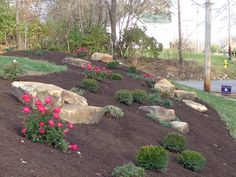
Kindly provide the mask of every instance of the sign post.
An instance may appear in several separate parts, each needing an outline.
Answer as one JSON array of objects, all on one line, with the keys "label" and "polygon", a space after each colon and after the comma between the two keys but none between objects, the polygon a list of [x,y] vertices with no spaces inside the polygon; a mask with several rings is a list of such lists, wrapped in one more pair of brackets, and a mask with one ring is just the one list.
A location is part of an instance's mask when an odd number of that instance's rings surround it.
[{"label": "sign post", "polygon": [[223,85],[221,85],[221,95],[231,95],[231,86]]}]

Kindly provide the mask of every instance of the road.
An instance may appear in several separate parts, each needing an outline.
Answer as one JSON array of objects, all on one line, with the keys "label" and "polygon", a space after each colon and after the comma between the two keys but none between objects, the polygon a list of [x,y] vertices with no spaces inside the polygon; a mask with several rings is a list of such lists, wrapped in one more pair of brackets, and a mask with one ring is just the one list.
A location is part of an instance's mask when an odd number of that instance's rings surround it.
[{"label": "road", "polygon": [[[221,85],[224,85],[231,86],[232,92],[232,93],[236,93],[236,80],[214,80],[216,81],[212,81],[211,88],[212,91],[215,92],[221,92]],[[194,88],[201,90],[203,90],[203,81],[198,81],[191,80],[187,81],[177,81],[178,83]]]}]

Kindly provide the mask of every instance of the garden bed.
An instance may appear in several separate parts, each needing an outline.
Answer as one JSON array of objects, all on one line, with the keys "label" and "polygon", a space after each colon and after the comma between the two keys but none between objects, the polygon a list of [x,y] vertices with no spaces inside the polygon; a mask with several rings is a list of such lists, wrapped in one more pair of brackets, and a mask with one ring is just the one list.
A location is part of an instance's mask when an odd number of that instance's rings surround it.
[{"label": "garden bed", "polygon": [[[1,137],[0,146],[0,176],[8,177],[12,176],[43,177],[110,177],[114,167],[130,162],[135,162],[135,156],[140,147],[144,145],[159,145],[161,140],[165,135],[174,130],[163,127],[159,124],[145,117],[145,113],[138,109],[142,104],[133,103],[130,107],[119,103],[114,98],[115,92],[121,89],[148,89],[144,81],[133,80],[127,76],[127,68],[115,69],[115,71],[123,74],[124,78],[120,81],[103,80],[97,93],[86,92],[85,96],[88,100],[89,105],[100,106],[111,105],[115,105],[123,109],[125,116],[119,120],[106,117],[98,124],[90,125],[76,125],[74,131],[66,138],[71,142],[75,143],[79,145],[81,154],[75,152],[68,154],[52,148],[46,145],[31,142],[24,138],[20,135],[21,121],[17,116],[22,104],[13,97],[10,92],[11,82],[7,80],[0,78],[0,123],[1,127],[0,132]],[[176,158],[176,154],[170,153],[170,160],[167,171],[165,173],[150,171],[146,171],[147,177],[155,177],[159,176],[174,177],[234,177],[236,173],[235,165],[236,163],[236,141],[230,136],[226,127],[215,110],[208,106],[208,110],[205,114],[197,112],[186,106],[181,101],[175,101],[174,108],[178,118],[189,123],[190,131],[186,136],[187,140],[187,148],[193,150],[200,152],[206,157],[207,161],[205,166],[202,171],[198,173],[187,170],[177,163]],[[79,72],[79,67],[69,66],[66,72],[50,74],[43,76],[24,76],[18,80],[34,81],[53,84],[63,88],[68,89],[79,86],[83,77]],[[59,64],[62,64],[63,54],[50,53],[43,56],[29,56],[27,57],[45,60]],[[18,52],[11,55],[26,56],[23,52]],[[104,64],[96,62],[96,65],[102,66]]]}]

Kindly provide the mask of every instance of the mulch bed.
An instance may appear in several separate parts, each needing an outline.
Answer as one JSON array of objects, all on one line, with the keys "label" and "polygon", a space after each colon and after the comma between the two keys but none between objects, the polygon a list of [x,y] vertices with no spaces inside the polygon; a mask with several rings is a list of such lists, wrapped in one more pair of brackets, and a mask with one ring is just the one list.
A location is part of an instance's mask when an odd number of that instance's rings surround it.
[{"label": "mulch bed", "polygon": [[[87,92],[85,95],[89,104],[95,106],[116,105],[124,110],[125,114],[123,119],[116,120],[105,117],[100,123],[92,125],[76,125],[74,130],[68,135],[67,139],[71,142],[78,144],[80,147],[81,156],[75,152],[68,154],[52,148],[46,145],[31,142],[22,137],[19,133],[21,126],[21,121],[17,116],[22,104],[10,94],[11,82],[0,78],[0,164],[0,176],[3,177],[104,177],[110,177],[114,167],[121,165],[130,161],[135,162],[135,155],[141,145],[159,145],[160,141],[167,133],[174,130],[165,128],[149,119],[145,118],[145,113],[137,109],[141,104],[134,103],[129,107],[116,102],[114,95],[115,91],[122,89],[136,89],[134,88],[148,89],[143,81],[134,81],[125,74],[127,68],[120,68],[117,72],[123,73],[124,77],[123,81],[114,81],[106,80],[102,82],[99,91],[95,94]],[[170,161],[166,173],[147,171],[148,177],[217,177],[236,177],[236,141],[230,136],[225,124],[221,121],[217,112],[207,105],[209,110],[204,114],[193,110],[185,105],[181,102],[175,101],[174,108],[177,115],[180,119],[189,123],[190,131],[186,136],[188,144],[186,148],[202,152],[207,159],[207,162],[204,168],[200,173],[192,172],[184,168],[176,162],[175,154],[170,153]],[[77,67],[69,66],[67,72],[51,74],[43,76],[25,77],[20,78],[19,80],[40,82],[54,84],[63,88],[68,89],[78,86],[82,77]],[[60,64],[65,55],[57,53],[49,53],[48,55],[42,56],[28,56],[30,58],[37,59],[43,59]],[[14,52],[7,55],[22,56],[27,56],[22,52]],[[101,65],[101,63],[95,63]]]}]

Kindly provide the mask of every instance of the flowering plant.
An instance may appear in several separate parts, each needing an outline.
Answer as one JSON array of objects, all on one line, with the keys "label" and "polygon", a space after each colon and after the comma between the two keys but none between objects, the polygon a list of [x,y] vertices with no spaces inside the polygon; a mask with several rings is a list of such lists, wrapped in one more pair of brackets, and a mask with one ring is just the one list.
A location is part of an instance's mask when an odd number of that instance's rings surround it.
[{"label": "flowering plant", "polygon": [[[60,119],[60,116],[61,108],[57,107],[53,109],[52,103],[52,99],[51,97],[47,97],[42,101],[38,99],[32,99],[31,95],[26,94],[22,96],[22,99],[26,105],[22,110],[22,111],[25,115],[24,126],[21,131],[22,135],[26,137],[28,139],[34,142],[38,142],[50,145],[63,151],[68,151],[69,149],[74,150],[78,150],[78,146],[74,144],[71,144],[65,140],[65,134],[67,134],[72,128],[73,130],[73,124],[71,123],[66,123]],[[28,105],[34,100],[36,100],[33,104],[32,108]]]},{"label": "flowering plant", "polygon": [[111,73],[113,72],[111,71],[106,70],[106,68],[104,67],[102,68],[98,66],[93,66],[90,64],[87,65],[82,65],[81,69],[83,70],[82,74],[85,75],[86,78],[89,78],[94,79],[100,81],[106,78],[109,78]]},{"label": "flowering plant", "polygon": [[148,87],[153,88],[154,88],[155,83],[161,78],[157,78],[152,75],[148,74],[149,73],[145,73],[143,74],[144,80],[145,80]]},{"label": "flowering plant", "polygon": [[89,52],[88,48],[82,47],[83,48],[78,48],[73,52],[75,53],[77,57],[82,58],[86,58],[84,57],[88,56]]}]

